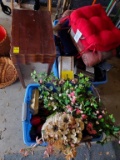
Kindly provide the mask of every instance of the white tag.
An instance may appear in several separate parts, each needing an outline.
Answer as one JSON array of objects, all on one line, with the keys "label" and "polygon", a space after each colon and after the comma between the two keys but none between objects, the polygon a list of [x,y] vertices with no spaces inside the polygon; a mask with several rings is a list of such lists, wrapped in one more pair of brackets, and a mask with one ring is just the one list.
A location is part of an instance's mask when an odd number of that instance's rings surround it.
[{"label": "white tag", "polygon": [[87,71],[94,74],[94,67],[87,67],[86,65],[86,71]]},{"label": "white tag", "polygon": [[82,34],[77,28],[77,31],[74,37],[75,42],[77,43],[78,42],[82,35]]}]

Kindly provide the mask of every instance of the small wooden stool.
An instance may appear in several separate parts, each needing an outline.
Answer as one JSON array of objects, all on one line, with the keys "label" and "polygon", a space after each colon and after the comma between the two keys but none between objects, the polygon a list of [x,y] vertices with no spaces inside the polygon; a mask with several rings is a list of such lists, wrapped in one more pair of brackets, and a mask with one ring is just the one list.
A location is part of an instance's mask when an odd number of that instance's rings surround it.
[{"label": "small wooden stool", "polygon": [[51,15],[50,11],[46,11],[22,10],[13,9],[12,16],[12,23],[11,48],[10,55],[13,62],[17,70],[19,78],[24,88],[25,88],[25,85],[19,65],[22,64],[26,64],[32,62],[36,62],[47,63],[49,64],[48,71],[48,75],[51,71],[52,65],[54,63],[56,56],[56,50],[54,40],[53,31],[52,26]]}]

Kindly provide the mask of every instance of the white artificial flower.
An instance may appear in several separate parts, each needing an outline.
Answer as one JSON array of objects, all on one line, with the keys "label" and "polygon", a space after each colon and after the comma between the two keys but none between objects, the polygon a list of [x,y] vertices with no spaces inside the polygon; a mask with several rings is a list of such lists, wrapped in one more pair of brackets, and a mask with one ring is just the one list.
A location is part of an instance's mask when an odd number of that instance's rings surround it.
[{"label": "white artificial flower", "polygon": [[53,110],[56,110],[57,108],[57,106],[53,106]]},{"label": "white artificial flower", "polygon": [[53,97],[48,98],[51,100],[53,100]]},{"label": "white artificial flower", "polygon": [[80,104],[79,109],[82,109],[82,104]]},{"label": "white artificial flower", "polygon": [[83,114],[83,111],[81,109],[81,114]]},{"label": "white artificial flower", "polygon": [[70,93],[69,92],[69,90],[66,90],[66,94]]},{"label": "white artificial flower", "polygon": [[96,124],[99,124],[98,120],[97,122],[96,120]]}]

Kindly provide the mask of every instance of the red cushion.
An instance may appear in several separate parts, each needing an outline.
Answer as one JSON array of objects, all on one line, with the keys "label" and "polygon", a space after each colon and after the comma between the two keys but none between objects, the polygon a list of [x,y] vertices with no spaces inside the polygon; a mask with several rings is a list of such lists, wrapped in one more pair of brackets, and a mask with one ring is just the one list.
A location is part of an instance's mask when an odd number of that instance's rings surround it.
[{"label": "red cushion", "polygon": [[81,33],[82,31],[83,38],[79,40],[83,45],[84,47],[89,49],[91,50],[104,51],[108,51],[117,47],[120,45],[120,30],[117,28],[115,26],[111,20],[107,15],[103,7],[99,4],[97,4],[90,6],[86,6],[75,10],[71,13],[70,17],[70,21],[71,27],[73,30],[75,34],[78,28]]}]

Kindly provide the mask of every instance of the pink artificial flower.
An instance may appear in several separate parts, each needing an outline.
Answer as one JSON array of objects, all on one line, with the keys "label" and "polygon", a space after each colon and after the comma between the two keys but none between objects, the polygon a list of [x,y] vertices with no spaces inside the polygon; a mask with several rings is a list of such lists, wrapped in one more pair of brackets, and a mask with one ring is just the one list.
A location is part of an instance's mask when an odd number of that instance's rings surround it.
[{"label": "pink artificial flower", "polygon": [[102,113],[105,114],[105,112],[106,111],[102,110]]},{"label": "pink artificial flower", "polygon": [[87,119],[87,115],[83,114],[82,115],[82,120],[83,120]]},{"label": "pink artificial flower", "polygon": [[97,109],[96,113],[99,114],[99,111]]},{"label": "pink artificial flower", "polygon": [[43,83],[42,79],[40,79],[39,82],[41,85]]},{"label": "pink artificial flower", "polygon": [[81,110],[77,108],[76,111],[76,115],[79,115],[81,112]]},{"label": "pink artificial flower", "polygon": [[68,112],[72,112],[73,110],[73,108],[71,106],[68,110]]},{"label": "pink artificial flower", "polygon": [[69,94],[68,93],[68,97],[72,97],[75,96],[75,92],[74,91]]},{"label": "pink artificial flower", "polygon": [[74,91],[70,93],[71,97],[75,96],[75,92]]},{"label": "pink artificial flower", "polygon": [[72,142],[71,147],[75,147],[75,143],[74,145]]},{"label": "pink artificial flower", "polygon": [[100,115],[99,114],[98,119],[100,119],[104,116]]},{"label": "pink artificial flower", "polygon": [[74,96],[71,101],[73,105],[76,101],[76,97]]},{"label": "pink artificial flower", "polygon": [[78,79],[73,79],[72,82],[74,84],[76,84],[78,81]]},{"label": "pink artificial flower", "polygon": [[72,112],[73,110],[73,108],[69,105],[66,106],[68,112]]},{"label": "pink artificial flower", "polygon": [[120,140],[118,142],[120,145]]},{"label": "pink artificial flower", "polygon": [[72,106],[68,105],[66,107],[67,109],[71,107]]},{"label": "pink artificial flower", "polygon": [[71,97],[69,93],[68,95],[69,99]]}]

